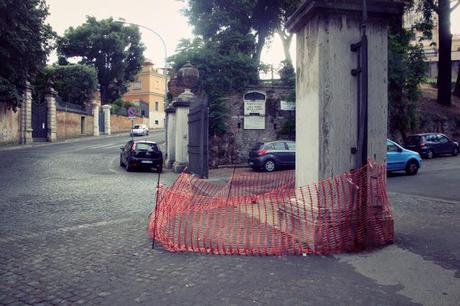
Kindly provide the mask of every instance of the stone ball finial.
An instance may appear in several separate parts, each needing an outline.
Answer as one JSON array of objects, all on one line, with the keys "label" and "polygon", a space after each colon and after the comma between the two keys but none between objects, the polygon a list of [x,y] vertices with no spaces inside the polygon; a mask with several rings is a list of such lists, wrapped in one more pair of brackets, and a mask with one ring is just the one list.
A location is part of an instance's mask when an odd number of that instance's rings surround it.
[{"label": "stone ball finial", "polygon": [[184,90],[184,89],[179,82],[179,81],[175,75],[174,77],[169,80],[168,83],[168,90],[169,92],[172,96],[174,98],[181,94]]},{"label": "stone ball finial", "polygon": [[193,66],[190,62],[188,62],[181,68],[180,68],[177,74],[178,79],[181,85],[188,89],[190,89],[194,87],[197,83],[199,78],[199,73],[198,69]]}]

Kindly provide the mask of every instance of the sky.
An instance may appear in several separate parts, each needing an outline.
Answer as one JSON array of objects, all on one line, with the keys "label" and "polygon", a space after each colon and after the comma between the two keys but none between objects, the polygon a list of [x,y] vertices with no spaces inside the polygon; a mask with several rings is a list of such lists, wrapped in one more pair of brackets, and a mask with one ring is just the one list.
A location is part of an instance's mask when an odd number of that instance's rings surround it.
[{"label": "sky", "polygon": [[[50,15],[48,21],[55,31],[61,36],[69,26],[75,27],[85,22],[87,16],[93,16],[99,19],[113,17],[114,19],[123,18],[127,21],[150,28],[162,36],[166,44],[168,56],[173,54],[180,39],[192,37],[192,28],[187,22],[186,17],[182,15],[181,11],[185,6],[185,2],[176,0],[70,0],[46,0],[49,6]],[[146,47],[145,56],[153,61],[156,67],[164,67],[164,49],[159,38],[153,33],[141,28],[142,40]],[[273,41],[262,51],[262,63],[277,65],[285,58],[280,39],[276,35]],[[460,7],[455,10],[451,16],[452,32],[460,35]],[[291,47],[291,54],[295,61],[295,39]],[[55,53],[48,59],[51,63],[56,61]]]},{"label": "sky", "polygon": [[[123,18],[127,21],[148,27],[155,31],[164,39],[167,49],[168,56],[173,54],[180,39],[192,37],[192,28],[187,22],[186,17],[182,15],[181,11],[185,6],[185,2],[174,0],[109,0],[46,0],[49,7],[50,16],[48,16],[48,21],[52,27],[59,35],[63,35],[65,30],[71,26],[75,27],[85,22],[87,16],[93,16],[99,19],[104,19],[112,16],[114,19]],[[141,28],[142,40],[146,47],[145,57],[150,59],[154,62],[156,67],[164,67],[164,49],[159,38],[153,33],[147,30]],[[264,63],[279,64],[284,58],[284,54],[281,42],[278,37],[270,45],[270,49],[266,48],[261,56]],[[54,53],[49,60],[52,63],[57,60]],[[294,47],[290,53],[294,54]]]}]

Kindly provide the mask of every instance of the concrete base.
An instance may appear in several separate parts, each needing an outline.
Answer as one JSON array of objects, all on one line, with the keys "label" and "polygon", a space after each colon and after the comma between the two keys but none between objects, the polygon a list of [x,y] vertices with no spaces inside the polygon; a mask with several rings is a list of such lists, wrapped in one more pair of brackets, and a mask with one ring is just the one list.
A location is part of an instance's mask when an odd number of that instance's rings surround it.
[{"label": "concrete base", "polygon": [[172,166],[174,172],[177,173],[181,173],[187,168],[188,164],[189,163],[180,163],[174,162]]}]

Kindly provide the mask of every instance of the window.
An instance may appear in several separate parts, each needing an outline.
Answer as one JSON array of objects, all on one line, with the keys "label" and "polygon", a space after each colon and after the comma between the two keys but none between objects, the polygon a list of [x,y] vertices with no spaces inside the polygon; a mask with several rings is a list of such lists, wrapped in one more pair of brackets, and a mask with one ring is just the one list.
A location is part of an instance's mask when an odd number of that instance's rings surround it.
[{"label": "window", "polygon": [[446,143],[448,142],[448,138],[447,137],[442,135],[438,135],[438,141],[441,143]]},{"label": "window", "polygon": [[141,81],[138,80],[132,83],[132,89],[135,90],[140,90],[142,86],[142,85]]},{"label": "window", "polygon": [[273,144],[274,150],[286,150],[286,147],[284,142],[278,142]]},{"label": "window", "polygon": [[286,143],[289,151],[295,151],[295,143],[293,142],[288,142]]},{"label": "window", "polygon": [[398,152],[398,147],[394,144],[393,143],[387,142],[387,152]]},{"label": "window", "polygon": [[155,125],[158,125],[159,123],[159,121],[157,120],[155,120]]},{"label": "window", "polygon": [[155,102],[155,111],[158,111],[159,109],[159,102]]}]

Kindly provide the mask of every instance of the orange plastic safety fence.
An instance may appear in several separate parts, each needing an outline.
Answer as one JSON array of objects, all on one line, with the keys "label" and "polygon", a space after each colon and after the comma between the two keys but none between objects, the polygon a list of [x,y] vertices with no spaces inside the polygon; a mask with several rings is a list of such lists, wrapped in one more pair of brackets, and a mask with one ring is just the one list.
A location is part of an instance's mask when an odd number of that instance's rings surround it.
[{"label": "orange plastic safety fence", "polygon": [[151,218],[148,229],[150,237],[160,242],[169,251],[183,251],[218,254],[261,255],[282,255],[327,254],[358,251],[384,245],[393,242],[393,219],[386,192],[386,165],[369,162],[366,167],[307,186],[295,188],[295,175],[293,170],[264,173],[236,171],[227,184],[223,185],[213,184],[185,173],[181,174],[172,186],[160,188],[158,201]]}]

